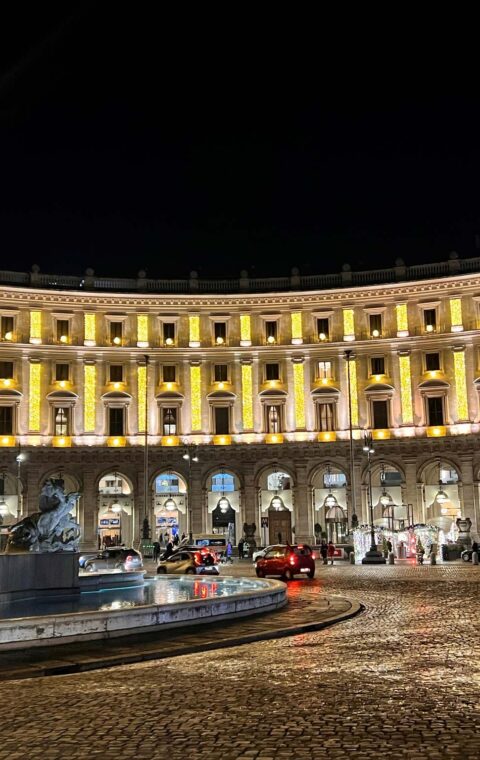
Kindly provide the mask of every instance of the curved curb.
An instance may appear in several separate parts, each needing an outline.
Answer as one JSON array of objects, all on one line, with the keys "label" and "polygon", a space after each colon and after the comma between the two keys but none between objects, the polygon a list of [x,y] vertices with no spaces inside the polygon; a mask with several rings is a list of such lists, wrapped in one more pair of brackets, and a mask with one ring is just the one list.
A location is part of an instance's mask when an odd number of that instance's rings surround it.
[{"label": "curved curb", "polygon": [[161,650],[101,657],[97,660],[64,663],[55,665],[46,663],[44,667],[33,667],[26,672],[12,670],[11,675],[5,670],[2,680],[23,680],[31,678],[73,674],[77,673],[106,668],[164,659],[237,646],[268,640],[293,636],[320,630],[348,620],[356,616],[365,610],[365,605],[348,600],[351,606],[349,610],[336,614],[329,618],[318,622],[312,622],[250,634],[235,636],[217,641],[203,642],[196,644],[186,645],[179,650],[171,651]]}]

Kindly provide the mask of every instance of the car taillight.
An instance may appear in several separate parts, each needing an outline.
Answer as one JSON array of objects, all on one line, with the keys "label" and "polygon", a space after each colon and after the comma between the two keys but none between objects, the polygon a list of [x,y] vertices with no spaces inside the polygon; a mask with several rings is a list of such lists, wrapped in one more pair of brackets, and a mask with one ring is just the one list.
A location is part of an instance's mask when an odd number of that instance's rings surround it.
[{"label": "car taillight", "polygon": [[315,553],[311,553],[313,554],[311,555],[313,560],[317,559],[316,558],[316,557]]},{"label": "car taillight", "polygon": [[295,554],[291,554],[289,558],[290,564],[295,564],[296,560]]},{"label": "car taillight", "polygon": [[194,559],[195,563],[199,565],[202,563],[202,557],[201,553],[197,552],[196,554],[195,552]]},{"label": "car taillight", "polygon": [[126,560],[126,561],[130,561],[133,560],[133,556],[131,555],[127,555]]}]

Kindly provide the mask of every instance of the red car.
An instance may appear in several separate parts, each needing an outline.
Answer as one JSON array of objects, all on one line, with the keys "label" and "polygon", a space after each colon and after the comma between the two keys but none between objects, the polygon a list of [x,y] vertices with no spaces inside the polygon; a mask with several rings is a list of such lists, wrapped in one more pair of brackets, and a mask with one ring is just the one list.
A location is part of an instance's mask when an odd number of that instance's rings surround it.
[{"label": "red car", "polygon": [[315,566],[314,555],[311,548],[307,545],[273,545],[269,550],[264,557],[260,558],[256,561],[256,573],[257,577],[264,577],[268,575],[280,576],[286,580],[291,580],[295,575],[304,574],[309,578],[313,578],[315,574]]}]

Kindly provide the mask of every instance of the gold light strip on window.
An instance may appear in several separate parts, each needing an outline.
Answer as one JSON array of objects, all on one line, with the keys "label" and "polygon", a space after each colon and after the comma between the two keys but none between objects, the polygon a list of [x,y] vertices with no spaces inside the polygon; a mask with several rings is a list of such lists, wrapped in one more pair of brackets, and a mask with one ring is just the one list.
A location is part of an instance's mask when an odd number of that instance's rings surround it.
[{"label": "gold light strip on window", "polygon": [[137,368],[137,402],[138,424],[137,428],[139,432],[145,432],[146,395],[147,387],[147,369],[146,365],[139,365]]},{"label": "gold light strip on window", "polygon": [[343,312],[344,336],[355,336],[354,317],[354,313],[353,309],[344,309]]},{"label": "gold light strip on window", "polygon": [[297,339],[302,339],[303,336],[302,331],[302,312],[295,312],[291,314],[291,319],[292,339],[296,340]]},{"label": "gold light strip on window", "polygon": [[462,318],[462,305],[461,298],[451,298],[450,301],[451,327],[460,327],[463,325]]},{"label": "gold light strip on window", "polygon": [[242,341],[251,341],[251,319],[250,315],[240,315],[240,337]]},{"label": "gold light strip on window", "polygon": [[468,420],[468,407],[467,390],[466,377],[465,356],[465,352],[463,351],[454,351],[454,370],[456,390],[457,406],[457,412],[458,420]]},{"label": "gold light strip on window", "polygon": [[200,343],[200,320],[199,316],[189,316],[189,341],[191,342]]},{"label": "gold light strip on window", "polygon": [[294,386],[295,412],[296,429],[303,429],[306,427],[305,412],[305,399],[304,376],[304,367],[303,363],[297,362],[293,364]]},{"label": "gold light strip on window", "polygon": [[42,311],[30,311],[30,339],[32,339],[40,341],[42,336]]},{"label": "gold light strip on window", "polygon": [[148,314],[137,314],[137,343],[148,343]]},{"label": "gold light strip on window", "polygon": [[40,432],[40,426],[41,392],[41,365],[38,361],[34,363],[30,363],[29,380],[29,430],[33,432]]},{"label": "gold light strip on window", "polygon": [[191,395],[191,425],[192,431],[197,431],[201,430],[201,366],[190,366],[190,373]]},{"label": "gold light strip on window", "polygon": [[403,424],[413,424],[413,407],[412,400],[411,377],[410,355],[399,355],[400,381],[402,420]]},{"label": "gold light strip on window", "polygon": [[242,374],[242,410],[243,430],[253,430],[253,372],[252,365],[248,364],[241,364]]},{"label": "gold light strip on window", "polygon": [[[350,384],[351,406],[351,417],[352,415],[351,423],[352,427],[358,426],[359,411],[358,410],[358,399],[357,380],[356,361],[353,359],[345,363],[346,368],[346,372],[348,372],[348,364],[350,367]],[[347,383],[348,381],[348,375],[347,377]],[[348,405],[348,398],[347,403]]]},{"label": "gold light strip on window", "polygon": [[94,365],[88,364],[84,366],[84,431],[87,432],[95,431],[96,425],[96,366]]},{"label": "gold light strip on window", "polygon": [[397,332],[408,333],[408,322],[407,303],[396,304]]},{"label": "gold light strip on window", "polygon": [[96,338],[96,315],[93,313],[84,313],[84,340],[89,341],[95,342]]}]

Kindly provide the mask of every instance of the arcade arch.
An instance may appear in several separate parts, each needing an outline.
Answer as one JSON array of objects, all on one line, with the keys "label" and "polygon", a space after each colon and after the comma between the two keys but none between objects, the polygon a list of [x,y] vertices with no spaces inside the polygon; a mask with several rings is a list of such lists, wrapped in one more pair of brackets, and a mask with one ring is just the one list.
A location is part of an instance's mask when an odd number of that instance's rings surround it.
[{"label": "arcade arch", "polygon": [[98,547],[117,545],[122,544],[126,546],[132,546],[134,539],[134,502],[132,482],[120,471],[109,471],[100,478],[98,486],[98,514],[97,525]]},{"label": "arcade arch", "polygon": [[153,491],[154,517],[154,530],[155,538],[161,543],[166,543],[169,538],[175,538],[176,534],[180,537],[187,534],[187,483],[180,474],[171,470],[162,472],[154,477],[152,485]]},{"label": "arcade arch", "polygon": [[227,536],[232,544],[236,544],[242,534],[240,483],[238,476],[231,469],[223,468],[217,468],[208,475],[206,484],[207,490],[207,520],[206,531],[213,533]]},{"label": "arcade arch", "polygon": [[276,543],[292,543],[294,531],[293,516],[294,509],[293,498],[293,477],[283,466],[275,464],[267,467],[261,472],[258,480],[259,502],[259,524],[261,533],[257,531],[257,535],[261,535],[261,539],[264,545]]},{"label": "arcade arch", "polygon": [[348,531],[347,485],[346,473],[338,466],[330,462],[325,462],[313,473],[312,482],[313,520],[317,537],[319,530],[328,541],[332,540],[335,544],[345,542]]}]

